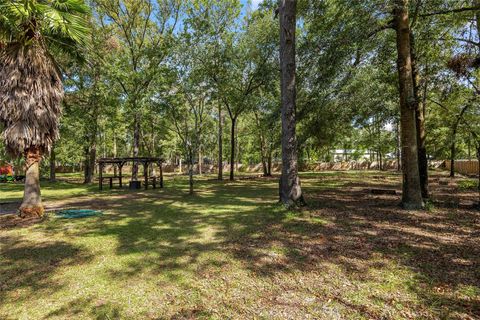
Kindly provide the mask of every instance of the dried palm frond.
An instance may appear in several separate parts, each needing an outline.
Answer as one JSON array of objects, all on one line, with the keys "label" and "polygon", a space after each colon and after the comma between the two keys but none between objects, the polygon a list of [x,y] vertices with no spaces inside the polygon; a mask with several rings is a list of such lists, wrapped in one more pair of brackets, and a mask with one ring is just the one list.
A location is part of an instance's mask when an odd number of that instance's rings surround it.
[{"label": "dried palm frond", "polygon": [[42,152],[49,152],[53,143],[59,137],[58,122],[61,112],[61,103],[64,92],[60,73],[45,48],[37,41],[28,46],[23,46],[16,43],[9,43],[0,53],[0,121],[4,127],[3,136],[8,152],[14,155],[22,155],[28,147],[38,147]]}]

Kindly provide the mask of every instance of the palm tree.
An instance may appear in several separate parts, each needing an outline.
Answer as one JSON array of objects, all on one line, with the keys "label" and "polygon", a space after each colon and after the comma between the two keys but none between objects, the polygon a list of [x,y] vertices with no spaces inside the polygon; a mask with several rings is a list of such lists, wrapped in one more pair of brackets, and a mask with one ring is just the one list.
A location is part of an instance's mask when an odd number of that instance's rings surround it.
[{"label": "palm tree", "polygon": [[19,210],[20,217],[42,216],[44,211],[40,196],[39,173],[39,164],[43,155],[49,152],[53,144],[59,137],[58,123],[61,112],[61,104],[64,93],[60,68],[55,57],[67,55],[79,57],[80,49],[85,45],[88,33],[88,19],[89,7],[81,0],[0,0],[0,122],[3,126],[3,138],[8,152],[14,156],[25,156],[26,176],[23,201]]}]

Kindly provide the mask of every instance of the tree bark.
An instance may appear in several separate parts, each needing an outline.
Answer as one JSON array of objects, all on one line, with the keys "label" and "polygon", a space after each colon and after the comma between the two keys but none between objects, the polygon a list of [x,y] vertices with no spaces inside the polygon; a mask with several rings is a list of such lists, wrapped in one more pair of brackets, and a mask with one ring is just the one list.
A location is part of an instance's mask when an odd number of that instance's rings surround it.
[{"label": "tree bark", "polygon": [[230,142],[231,146],[230,157],[230,175],[229,180],[232,181],[234,180],[234,176],[235,154],[235,136],[236,118],[234,117],[232,118],[231,119],[231,133]]},{"label": "tree bark", "polygon": [[218,180],[223,180],[223,122],[221,104],[222,103],[218,103],[218,115],[219,119],[218,128]]},{"label": "tree bark", "polygon": [[455,164],[456,150],[455,142],[456,128],[455,130],[452,137],[453,140],[451,144],[450,153],[450,161],[451,159],[450,166],[450,175],[448,175],[452,178],[455,177],[455,172],[454,168]]},{"label": "tree bark", "polygon": [[450,154],[451,165],[450,172],[450,177],[454,178],[455,174],[454,168],[456,153],[456,137],[459,124],[462,119],[464,114],[467,110],[469,106],[470,105],[467,105],[463,107],[461,111],[458,115],[455,122],[454,123],[452,129],[452,138]]},{"label": "tree bark", "polygon": [[193,151],[189,151],[189,159],[188,166],[189,184],[189,194],[192,195],[194,194],[194,190],[193,171]]},{"label": "tree bark", "polygon": [[[138,112],[136,112],[134,118],[134,125],[133,146],[133,157],[138,157],[139,153],[140,137],[140,119]],[[138,163],[134,161],[133,163],[132,170],[132,181],[137,181],[138,177]]]},{"label": "tree bark", "polygon": [[254,115],[256,120],[256,124],[259,130],[259,136],[260,148],[261,162],[263,171],[263,175],[264,177],[268,176],[267,160],[266,151],[266,140],[262,130],[260,121],[258,116],[256,112],[254,112]]},{"label": "tree bark", "polygon": [[44,208],[41,201],[40,182],[39,165],[42,156],[39,148],[35,147],[31,147],[26,150],[25,156],[26,172],[23,201],[19,209],[19,216],[23,218],[42,217],[44,213]]},{"label": "tree bark", "polygon": [[282,172],[279,185],[279,194],[280,200],[285,206],[289,207],[305,204],[298,174],[297,146],[296,135],[296,63],[295,43],[296,23],[296,0],[282,0],[279,10],[280,20],[280,53],[281,75],[281,107],[282,129]]},{"label": "tree bark", "polygon": [[270,149],[269,152],[267,162],[267,176],[269,176],[269,178],[272,174],[271,170],[272,166],[272,152]]},{"label": "tree bark", "polygon": [[426,148],[426,139],[425,116],[425,99],[421,99],[420,88],[420,77],[415,46],[415,40],[413,32],[410,33],[410,47],[412,63],[412,70],[413,84],[416,128],[417,150],[418,163],[420,180],[421,191],[423,199],[428,199],[429,195],[428,190],[428,164]]},{"label": "tree bark", "polygon": [[55,148],[53,145],[51,150],[50,157],[50,179],[49,177],[50,182],[55,182],[56,180],[56,171],[55,173],[56,167],[56,157]]},{"label": "tree bark", "polygon": [[399,120],[397,120],[396,127],[396,139],[397,145],[396,149],[397,167],[397,171],[401,171],[401,144],[400,131],[400,127]]},{"label": "tree bark", "polygon": [[477,141],[477,148],[476,152],[478,164],[477,170],[478,182],[477,188],[478,192],[478,203],[477,205],[480,210],[480,141]]},{"label": "tree bark", "polygon": [[406,209],[420,209],[424,207],[421,191],[418,161],[415,110],[415,99],[414,95],[410,43],[410,32],[408,8],[408,0],[396,0],[394,13],[395,17],[397,51],[398,57],[397,64],[399,79],[401,126],[402,163],[403,181],[402,206]]},{"label": "tree bark", "polygon": [[198,156],[199,157],[198,160],[198,171],[199,175],[202,175],[202,167],[203,163],[202,158],[201,147],[199,147]]}]

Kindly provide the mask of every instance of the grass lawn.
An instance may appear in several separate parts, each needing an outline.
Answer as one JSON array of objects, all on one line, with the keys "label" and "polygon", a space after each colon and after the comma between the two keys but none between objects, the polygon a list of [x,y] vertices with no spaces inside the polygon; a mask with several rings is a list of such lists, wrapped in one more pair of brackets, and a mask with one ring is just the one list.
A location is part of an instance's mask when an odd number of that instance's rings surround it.
[{"label": "grass lawn", "polygon": [[[432,184],[435,202],[425,211],[403,211],[398,208],[400,195],[372,195],[364,189],[374,187],[400,190],[400,176],[395,173],[375,172],[302,173],[301,178],[308,206],[296,212],[287,211],[277,204],[277,179],[248,179],[231,182],[215,182],[212,176],[204,176],[197,183],[195,196],[187,195],[188,186],[184,177],[167,176],[164,189],[135,192],[117,190],[98,192],[96,185],[88,186],[67,182],[43,183],[42,194],[47,207],[91,208],[104,210],[104,216],[79,219],[62,219],[51,216],[43,222],[20,225],[8,224],[15,219],[10,215],[0,215],[0,319],[318,319],[480,319],[480,212],[462,205],[462,201],[474,199],[475,191],[456,187],[455,182],[447,186],[437,186],[433,176]],[[1,184],[0,199],[12,201],[22,198],[22,185]]]}]

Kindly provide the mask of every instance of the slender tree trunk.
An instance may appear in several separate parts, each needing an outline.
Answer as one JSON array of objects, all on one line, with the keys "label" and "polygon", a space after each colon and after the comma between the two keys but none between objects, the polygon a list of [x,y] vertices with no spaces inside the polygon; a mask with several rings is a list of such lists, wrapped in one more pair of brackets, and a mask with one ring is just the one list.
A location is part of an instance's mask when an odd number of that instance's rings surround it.
[{"label": "slender tree trunk", "polygon": [[240,150],[238,132],[238,123],[236,120],[235,127],[235,165],[235,172],[238,172],[238,168],[240,157]]},{"label": "slender tree trunk", "polygon": [[231,118],[231,137],[230,142],[231,146],[230,157],[230,178],[229,176],[230,181],[233,181],[234,180],[234,176],[235,148],[235,133],[236,121],[236,117],[232,117],[234,118]]},{"label": "slender tree trunk", "polygon": [[426,148],[426,139],[425,116],[425,104],[426,100],[420,97],[420,75],[418,69],[417,57],[415,47],[415,40],[413,32],[410,33],[410,47],[412,63],[412,72],[413,82],[414,100],[416,124],[417,154],[421,189],[422,196],[425,200],[429,197],[428,188],[428,164]]},{"label": "slender tree trunk", "polygon": [[193,171],[193,151],[190,151],[189,154],[188,168],[189,180],[189,194],[192,195],[194,194],[194,190]]},{"label": "slender tree trunk", "polygon": [[454,177],[455,175],[455,168],[454,168],[456,153],[456,137],[459,124],[463,117],[463,115],[467,110],[469,106],[470,105],[465,105],[462,109],[458,116],[457,116],[456,120],[453,125],[452,130],[452,140],[450,154],[451,165],[450,172],[450,177]]},{"label": "slender tree trunk", "polygon": [[267,176],[271,176],[272,174],[271,170],[272,166],[272,153],[270,149],[268,156],[267,163],[268,164],[267,169]]},{"label": "slender tree trunk", "polygon": [[453,133],[453,137],[452,138],[453,140],[451,144],[450,153],[450,161],[451,159],[450,166],[451,164],[450,171],[450,175],[449,175],[452,179],[455,175],[455,160],[456,154],[455,137],[456,133]]},{"label": "slender tree trunk", "polygon": [[[116,133],[114,129],[113,131],[113,157],[116,158],[117,156],[117,150],[116,137]],[[114,170],[114,176],[116,177],[118,173],[117,172],[117,165],[115,165],[113,166]]]},{"label": "slender tree trunk", "polygon": [[[134,125],[133,146],[133,157],[138,157],[139,153],[140,137],[140,117],[138,113],[139,112],[136,112],[134,118]],[[134,161],[132,168],[132,181],[137,181],[138,179],[138,163]]]},{"label": "slender tree trunk", "polygon": [[397,65],[399,77],[400,101],[401,125],[402,161],[403,182],[402,205],[405,209],[419,209],[423,207],[423,201],[421,191],[418,163],[415,111],[411,57],[410,46],[410,31],[408,11],[408,0],[395,0],[395,17],[398,59],[397,58]]},{"label": "slender tree trunk", "polygon": [[31,147],[26,150],[25,156],[26,174],[24,189],[24,194],[22,203],[19,209],[19,216],[23,218],[40,217],[44,215],[44,208],[41,201],[40,180],[39,165],[42,157],[40,149],[36,147]]},{"label": "slender tree trunk", "polygon": [[55,182],[56,180],[56,171],[55,173],[56,167],[56,159],[55,146],[52,146],[51,152],[50,155],[50,182]]},{"label": "slender tree trunk", "polygon": [[222,103],[218,103],[218,115],[219,119],[218,128],[218,180],[223,180],[223,122],[221,104]]},{"label": "slender tree trunk", "polygon": [[202,158],[201,148],[199,146],[198,158],[199,156],[198,163],[198,169],[199,175],[202,175],[202,167],[203,163]]},{"label": "slender tree trunk", "polygon": [[296,23],[296,0],[282,0],[279,10],[280,20],[280,53],[281,75],[281,107],[282,129],[282,173],[279,185],[279,193],[280,201],[288,207],[305,204],[298,174],[297,146],[296,135],[296,65],[295,59],[296,57],[295,51]]},{"label": "slender tree trunk", "polygon": [[260,129],[259,134],[260,149],[261,161],[263,172],[263,176],[268,176],[267,159],[266,152],[266,148],[265,137],[261,128],[261,126],[259,118],[256,112],[254,114],[256,120],[256,124],[259,129]]}]

